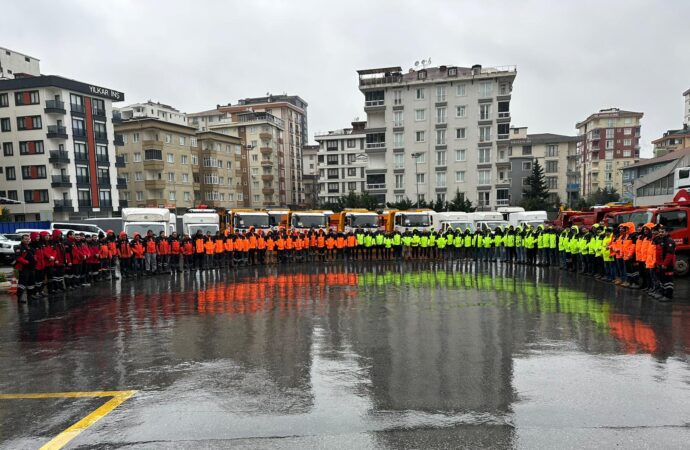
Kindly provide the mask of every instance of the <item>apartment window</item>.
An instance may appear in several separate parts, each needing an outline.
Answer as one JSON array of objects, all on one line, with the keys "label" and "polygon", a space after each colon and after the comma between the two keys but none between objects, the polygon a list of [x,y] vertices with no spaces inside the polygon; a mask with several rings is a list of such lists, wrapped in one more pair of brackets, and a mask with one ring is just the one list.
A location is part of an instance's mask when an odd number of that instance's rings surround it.
[{"label": "apartment window", "polygon": [[456,86],[456,95],[459,96],[466,96],[466,85],[464,84],[459,84],[457,85]]},{"label": "apartment window", "polygon": [[416,109],[415,112],[415,120],[418,121],[424,121],[425,119],[425,114],[426,110],[424,109]]},{"label": "apartment window", "polygon": [[440,124],[443,124],[447,122],[447,108],[445,107],[440,107],[436,108],[436,122]]},{"label": "apartment window", "polygon": [[74,145],[75,160],[81,160],[83,161],[88,160],[88,154],[86,144],[82,142],[75,142]]},{"label": "apartment window", "polygon": [[489,126],[481,126],[483,127],[479,127],[479,141],[482,142],[487,142],[491,140],[491,127]]},{"label": "apartment window", "polygon": [[479,113],[480,111],[480,120],[490,120],[491,118],[491,104],[482,104],[481,103]]},{"label": "apartment window", "polygon": [[401,105],[402,103],[402,91],[400,90],[394,90],[393,93],[393,101],[394,105]]},{"label": "apartment window", "polygon": [[478,185],[487,185],[491,184],[491,171],[489,170],[479,170],[478,173]]},{"label": "apartment window", "polygon": [[9,105],[9,97],[7,93],[0,93],[0,107],[8,107]]},{"label": "apartment window", "polygon": [[9,190],[7,193],[7,197],[12,200],[18,201],[18,192],[15,190]]},{"label": "apartment window", "polygon": [[404,142],[403,133],[399,132],[397,132],[393,134],[394,140],[394,148],[401,148],[404,146]]},{"label": "apartment window", "polygon": [[327,164],[330,165],[337,165],[339,161],[338,155],[327,155]]},{"label": "apartment window", "polygon": [[176,192],[174,191],[170,191],[169,193],[168,200],[171,201],[176,201]]},{"label": "apartment window", "polygon": [[197,145],[197,138],[195,137],[190,137],[190,144],[192,147],[196,147]]},{"label": "apartment window", "polygon": [[98,116],[105,116],[105,103],[102,99],[98,99],[92,98],[92,111],[93,115]]},{"label": "apartment window", "polygon": [[349,148],[355,148],[356,146],[356,140],[354,139],[348,139],[346,143],[348,149]]},{"label": "apartment window", "polygon": [[631,135],[632,133],[632,128],[626,127],[628,128],[624,128],[624,134],[627,135]]},{"label": "apartment window", "polygon": [[446,100],[446,86],[437,86],[436,90],[437,102],[445,102]]},{"label": "apartment window", "polygon": [[188,202],[191,201],[191,196],[190,192],[185,192],[184,191],[183,196],[184,201]]},{"label": "apartment window", "polygon": [[338,169],[328,169],[327,172],[327,178],[330,179],[337,179],[338,177]]},{"label": "apartment window", "polygon": [[96,140],[105,141],[107,140],[107,133],[106,124],[102,122],[94,122],[94,136]]},{"label": "apartment window", "polygon": [[394,153],[394,168],[397,169],[403,169],[404,167],[404,154],[400,153],[396,153],[395,155]]},{"label": "apartment window", "polygon": [[463,162],[466,161],[466,149],[456,149],[455,152],[455,160],[459,162]]},{"label": "apartment window", "polygon": [[456,117],[458,118],[462,118],[466,117],[466,105],[459,105],[457,106],[456,107]]},{"label": "apartment window", "polygon": [[349,191],[353,191],[357,190],[357,182],[348,182],[348,189]]},{"label": "apartment window", "polygon": [[404,198],[403,194],[395,194],[395,202],[401,202],[405,199]]},{"label": "apartment window", "polygon": [[[393,125],[397,127],[403,126],[403,111],[394,111],[393,116]],[[354,142],[355,144],[355,140],[349,140],[348,141],[348,148],[354,148],[355,147]],[[352,141],[353,145],[350,147],[349,142]]]},{"label": "apartment window", "polygon": [[79,113],[83,114],[85,112],[84,105],[83,97],[79,95],[75,94],[70,94],[70,101],[71,109],[73,113]]},{"label": "apartment window", "polygon": [[5,168],[5,172],[6,180],[11,181],[16,180],[16,172],[15,167],[11,166],[9,166]]},{"label": "apartment window", "polygon": [[33,165],[31,166],[21,166],[22,174],[22,179],[28,180],[33,179],[46,179],[46,169],[44,165]]},{"label": "apartment window", "polygon": [[143,201],[144,199],[144,193],[141,191],[137,191],[136,194],[136,200],[139,201]]},{"label": "apartment window", "polygon": [[420,153],[415,159],[416,163],[419,164],[425,163],[425,153]]},{"label": "apartment window", "polygon": [[530,162],[522,162],[522,171],[524,172],[528,172],[532,170],[532,163]]},{"label": "apartment window", "polygon": [[143,181],[143,173],[141,172],[135,172],[135,181]]},{"label": "apartment window", "polygon": [[3,155],[6,156],[13,156],[13,143],[11,142],[6,142],[4,143],[3,144]]},{"label": "apartment window", "polygon": [[613,149],[614,147],[614,140],[610,139],[612,140],[606,140],[605,148],[608,149]]},{"label": "apartment window", "polygon": [[179,136],[179,141],[178,141],[180,146],[185,146],[186,142],[186,138],[183,136]]},{"label": "apartment window", "polygon": [[425,181],[425,174],[423,173],[419,174],[416,174],[416,180],[417,184],[423,184]]},{"label": "apartment window", "polygon": [[11,123],[10,118],[4,118],[0,119],[0,130],[3,132],[10,132],[11,130]]},{"label": "apartment window", "polygon": [[482,97],[491,97],[492,95],[493,82],[487,81],[479,83],[479,96]]},{"label": "apartment window", "polygon": [[436,145],[446,145],[446,132],[445,128],[440,130],[436,130]]},{"label": "apartment window", "polygon": [[136,152],[134,153],[133,154],[133,162],[140,162],[142,161],[142,157],[140,152]]},{"label": "apartment window", "polygon": [[491,161],[491,149],[489,148],[480,148],[478,152],[478,163],[483,164],[490,163]]},{"label": "apartment window", "polygon": [[545,172],[548,173],[557,173],[558,171],[558,161],[546,161],[545,168]]},{"label": "apartment window", "polygon": [[170,163],[174,163],[175,161],[174,154],[170,153],[168,153],[167,156],[167,162]]},{"label": "apartment window", "polygon": [[416,131],[415,135],[416,137],[416,142],[425,142],[425,131]]},{"label": "apartment window", "polygon": [[522,155],[524,156],[528,156],[532,155],[532,147],[530,146],[522,146]]},{"label": "apartment window", "polygon": [[175,182],[175,176],[174,172],[169,172],[167,178],[168,182]]},{"label": "apartment window", "polygon": [[338,149],[338,141],[332,140],[330,141],[326,141],[326,147],[327,151],[339,150]]},{"label": "apartment window", "polygon": [[439,187],[446,187],[446,172],[436,172],[436,186]]},{"label": "apartment window", "polygon": [[439,166],[445,166],[446,164],[446,151],[437,151],[436,154],[436,165]]},{"label": "apartment window", "polygon": [[466,128],[462,127],[463,128],[456,128],[456,139],[465,139],[466,137]]},{"label": "apartment window", "polygon": [[404,175],[402,174],[395,174],[395,189],[403,189],[404,187]]},{"label": "apartment window", "polygon": [[182,176],[182,180],[181,178],[182,183],[189,183],[189,174],[187,173],[183,173]]},{"label": "apartment window", "polygon": [[632,144],[632,140],[630,139],[624,139],[624,146],[631,146]]},{"label": "apartment window", "polygon": [[24,199],[25,203],[48,203],[49,200],[48,195],[48,190],[24,190]]},{"label": "apartment window", "polygon": [[609,139],[613,139],[614,137],[614,129],[608,128],[610,129],[606,129],[606,138]]},{"label": "apartment window", "polygon": [[357,169],[355,168],[348,168],[347,171],[347,176],[350,177],[356,177],[357,175]]},{"label": "apartment window", "polygon": [[19,141],[19,151],[20,155],[25,155],[44,154],[44,148],[43,141]]},{"label": "apartment window", "polygon": [[39,91],[25,91],[21,92],[15,92],[15,105],[18,106],[37,104],[41,103],[40,102],[39,95]]},{"label": "apartment window", "polygon": [[456,171],[455,174],[455,179],[456,183],[464,183],[465,181],[465,171]]},{"label": "apartment window", "polygon": [[[251,175],[254,176],[258,176],[259,174],[258,170],[260,169],[256,168],[251,168]],[[335,170],[337,170],[336,168]]]},{"label": "apartment window", "polygon": [[626,125],[634,123],[633,122],[633,118],[631,117],[626,117],[624,120],[624,122]]},{"label": "apartment window", "polygon": [[339,183],[335,182],[329,182],[331,183],[327,183],[327,189],[329,193],[338,193],[339,191],[338,187]]},{"label": "apartment window", "polygon": [[623,157],[628,158],[632,157],[632,153],[631,150],[623,150]]},{"label": "apartment window", "polygon": [[25,116],[16,118],[17,122],[17,129],[21,131],[23,130],[42,129],[42,121],[41,116]]},{"label": "apartment window", "polygon": [[133,133],[132,138],[133,143],[138,143],[139,141],[139,133]]},{"label": "apartment window", "polygon": [[144,151],[144,159],[147,160],[157,160],[161,161],[163,160],[162,156],[162,152],[161,150],[153,149],[149,149]]},{"label": "apartment window", "polygon": [[164,137],[165,141],[165,143],[171,143],[172,141],[172,135],[168,133],[166,133]]},{"label": "apartment window", "polygon": [[188,163],[188,155],[181,155],[181,164],[183,165],[187,165]]},{"label": "apartment window", "polygon": [[191,158],[192,165],[197,165],[199,164],[198,160],[198,156],[194,155],[192,155]]},{"label": "apartment window", "polygon": [[425,97],[425,89],[423,88],[417,88],[416,91],[416,99],[419,100],[423,100]]},{"label": "apartment window", "polygon": [[548,145],[547,146],[547,152],[546,156],[549,157],[558,157],[558,145],[550,144]]}]

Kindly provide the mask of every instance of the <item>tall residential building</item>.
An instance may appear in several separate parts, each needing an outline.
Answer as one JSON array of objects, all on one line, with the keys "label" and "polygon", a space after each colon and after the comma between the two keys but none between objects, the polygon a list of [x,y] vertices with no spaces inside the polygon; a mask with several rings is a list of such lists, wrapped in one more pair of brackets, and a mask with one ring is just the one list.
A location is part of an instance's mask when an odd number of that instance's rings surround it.
[{"label": "tall residential building", "polygon": [[399,201],[404,198],[443,201],[452,199],[457,190],[482,210],[490,210],[509,195],[509,186],[499,183],[497,176],[500,169],[509,169],[510,103],[513,83],[517,72],[514,66],[499,68],[485,68],[477,64],[471,68],[448,66],[410,70],[405,74],[400,67],[359,70],[359,90],[364,94],[367,117],[365,152],[369,158],[366,173],[367,192],[379,198],[380,203]]},{"label": "tall residential building", "polygon": [[209,131],[199,132],[192,127],[152,118],[137,118],[123,121],[116,126],[116,130],[123,144],[117,151],[124,165],[118,174],[128,183],[120,195],[129,206],[146,207],[162,207],[174,209],[179,213],[202,203],[215,207],[235,206],[238,180],[236,173],[239,167],[239,138]]},{"label": "tall residential building", "polygon": [[124,100],[124,94],[115,90],[52,75],[39,75],[0,80],[0,141],[3,151],[3,164],[0,185],[0,196],[18,200],[21,204],[7,206],[15,221],[32,220],[66,220],[72,218],[108,216],[120,207],[118,189],[123,184],[116,177],[116,158],[112,103]]},{"label": "tall residential building", "polygon": [[305,207],[313,209],[318,206],[318,178],[318,170],[317,166],[319,145],[303,145],[302,160],[303,173],[302,173],[304,192],[304,201]]},{"label": "tall residential building", "polygon": [[684,99],[684,124],[688,126],[690,126],[690,88],[683,93]]},{"label": "tall residential building", "polygon": [[167,122],[174,123],[180,125],[187,125],[187,119],[186,114],[170,106],[149,100],[148,102],[142,103],[138,103],[115,109],[119,113],[122,120],[136,119],[141,118],[152,118]]},{"label": "tall residential building", "polygon": [[582,138],[578,136],[568,136],[549,133],[528,134],[526,126],[521,128],[511,128],[511,135],[509,157],[510,167],[498,169],[497,182],[510,186],[510,196],[507,200],[501,192],[503,188],[498,190],[499,197],[496,206],[519,205],[522,200],[524,187],[532,171],[534,162],[538,161],[544,170],[546,180],[549,190],[549,200],[550,204],[563,203],[571,203],[578,198],[579,184],[576,179],[570,178],[575,168],[569,160],[570,156],[577,153],[577,144]]},{"label": "tall residential building", "polygon": [[[365,130],[366,122],[352,122],[352,128],[348,128],[321,133],[317,133],[314,138],[319,144],[317,158],[318,182],[318,197],[319,203],[336,203],[338,199],[352,192],[359,194],[374,191],[385,185],[384,175],[367,179],[367,163],[369,159],[366,153],[366,137]],[[395,158],[396,164],[400,158]]]},{"label": "tall residential building", "polygon": [[0,80],[18,78],[22,76],[40,76],[40,61],[36,58],[8,49],[0,47]]},{"label": "tall residential building", "polygon": [[632,194],[623,190],[621,169],[639,160],[641,119],[644,113],[627,111],[616,108],[609,108],[590,115],[587,119],[576,124],[579,135],[584,138],[579,144],[580,165],[579,169],[582,182],[581,193],[584,198],[598,189],[613,188],[624,198]]}]

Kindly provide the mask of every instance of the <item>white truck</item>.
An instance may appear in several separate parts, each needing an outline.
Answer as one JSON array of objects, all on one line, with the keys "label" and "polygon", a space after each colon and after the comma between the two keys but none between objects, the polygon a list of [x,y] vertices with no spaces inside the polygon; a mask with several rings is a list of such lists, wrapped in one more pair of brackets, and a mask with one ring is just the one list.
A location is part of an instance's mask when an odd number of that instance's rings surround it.
[{"label": "white truck", "polygon": [[143,238],[150,229],[156,237],[162,231],[169,235],[176,230],[176,216],[167,209],[163,208],[122,208],[123,231],[131,238],[135,233],[139,233]]},{"label": "white truck", "polygon": [[76,234],[84,234],[85,236],[98,237],[100,233],[105,234],[105,231],[98,226],[99,225],[84,223],[76,223],[55,222],[51,223],[49,228],[43,229],[17,229],[14,233],[23,234],[29,234],[33,232],[49,231],[52,235],[52,231],[56,229],[61,231],[65,236],[70,230]]},{"label": "white truck", "polygon": [[276,231],[280,228],[287,229],[290,211],[286,209],[269,209],[267,211],[269,218],[269,226],[271,230]]},{"label": "white truck", "polygon": [[435,213],[431,213],[432,226],[437,230],[443,232],[450,228],[451,230],[459,229],[464,232],[467,228],[473,233],[475,228],[473,222],[470,218],[469,213],[463,212],[445,212]]},{"label": "white truck", "polygon": [[515,227],[520,226],[520,225],[524,226],[528,224],[535,228],[539,226],[544,224],[547,220],[547,215],[546,211],[526,211],[524,212],[518,212],[512,213],[508,216],[508,220],[509,224]]},{"label": "white truck", "polygon": [[262,230],[266,231],[271,228],[269,218],[270,220],[269,213],[265,211],[247,210],[233,210],[230,215],[231,221],[231,228],[234,233],[245,233],[252,227],[255,231]]},{"label": "white truck", "polygon": [[497,210],[498,213],[502,214],[503,218],[503,220],[508,220],[508,216],[513,213],[522,212],[526,211],[525,210],[525,209],[521,207],[498,207]]},{"label": "white truck", "polygon": [[491,231],[499,227],[504,227],[508,225],[508,222],[503,219],[503,215],[499,212],[476,212],[468,214],[474,223],[476,229],[482,230],[482,231],[487,229]]},{"label": "white truck", "polygon": [[313,229],[316,230],[320,230],[329,231],[330,227],[330,217],[333,213],[333,211],[327,210],[311,210],[309,211],[293,211],[290,216],[290,229],[299,232],[305,232]]},{"label": "white truck", "polygon": [[209,231],[213,237],[220,229],[220,217],[218,213],[211,209],[189,209],[186,213],[182,215],[183,233],[190,236],[194,236],[199,230],[205,237]]}]

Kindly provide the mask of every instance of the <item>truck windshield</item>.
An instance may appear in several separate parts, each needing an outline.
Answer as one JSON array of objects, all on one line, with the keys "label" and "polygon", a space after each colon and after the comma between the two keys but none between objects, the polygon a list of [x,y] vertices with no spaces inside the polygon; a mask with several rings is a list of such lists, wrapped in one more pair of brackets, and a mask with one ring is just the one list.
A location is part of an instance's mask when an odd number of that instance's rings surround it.
[{"label": "truck windshield", "polygon": [[299,228],[312,228],[328,227],[328,218],[324,215],[313,215],[293,214],[292,219],[292,226]]},{"label": "truck windshield", "polygon": [[402,220],[403,226],[408,227],[426,227],[430,226],[430,218],[428,214],[403,214]]},{"label": "truck windshield", "polygon": [[651,221],[653,215],[651,211],[646,211],[642,212],[634,212],[630,214],[629,221],[635,224],[636,228],[642,225]]},{"label": "truck windshield", "polygon": [[462,230],[464,233],[464,230],[468,229],[473,232],[474,230],[473,224],[469,222],[447,222],[447,224],[449,228]]},{"label": "truck windshield", "polygon": [[286,224],[287,220],[287,214],[285,213],[270,213],[268,214],[269,220],[269,225],[272,227],[277,227],[283,225],[283,226]]},{"label": "truck windshield", "polygon": [[191,224],[188,226],[189,230],[189,235],[191,236],[195,235],[199,230],[205,236],[209,231],[214,237],[219,230],[219,226],[215,224]]},{"label": "truck windshield", "polygon": [[351,227],[356,227],[369,228],[373,228],[378,226],[378,216],[374,215],[350,215],[348,221]]},{"label": "truck windshield", "polygon": [[507,226],[508,224],[507,222],[503,221],[484,221],[486,222],[482,222],[483,228],[482,226],[483,229],[488,228],[489,230],[493,230],[499,227],[500,226]]},{"label": "truck windshield", "polygon": [[142,237],[146,236],[149,230],[151,230],[155,236],[159,235],[161,231],[167,232],[165,223],[126,223],[124,229],[124,230],[130,238],[134,236],[135,233],[139,233]]},{"label": "truck windshield", "polygon": [[269,215],[245,215],[237,214],[235,216],[234,227],[242,229],[245,228],[253,227],[256,229],[266,229],[270,227],[269,222]]}]

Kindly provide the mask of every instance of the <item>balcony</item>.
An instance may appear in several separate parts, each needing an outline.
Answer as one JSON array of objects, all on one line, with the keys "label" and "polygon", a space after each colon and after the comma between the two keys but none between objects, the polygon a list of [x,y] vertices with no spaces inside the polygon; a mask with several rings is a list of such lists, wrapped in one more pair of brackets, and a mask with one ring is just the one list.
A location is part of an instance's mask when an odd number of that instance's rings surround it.
[{"label": "balcony", "polygon": [[94,137],[97,142],[106,143],[108,138],[107,135],[107,133],[103,133],[95,132],[94,135]]},{"label": "balcony", "polygon": [[261,160],[261,166],[266,167],[273,167],[274,164],[272,160],[268,159],[263,159],[265,160]]},{"label": "balcony", "polygon": [[72,184],[68,175],[53,175],[51,179],[51,187],[58,188],[67,188],[71,187]]},{"label": "balcony", "polygon": [[71,199],[63,199],[61,200],[55,200],[54,203],[54,211],[57,212],[74,212],[74,209],[73,204]]},{"label": "balcony", "polygon": [[115,167],[118,168],[124,168],[126,167],[125,160],[124,156],[116,156]]},{"label": "balcony", "polygon": [[97,183],[99,187],[110,187],[110,178],[108,177],[100,177],[97,179]]},{"label": "balcony", "polygon": [[497,134],[497,140],[508,140],[509,138],[509,133],[501,133]]},{"label": "balcony", "polygon": [[85,109],[83,105],[74,104],[70,104],[70,108],[72,113],[75,114],[83,114],[85,113]]},{"label": "balcony", "polygon": [[497,207],[504,206],[509,206],[510,204],[510,199],[497,199],[496,201],[496,205]]},{"label": "balcony", "polygon": [[161,190],[165,189],[166,185],[166,181],[161,179],[157,180],[145,180],[145,185],[146,189],[155,190]]},{"label": "balcony", "polygon": [[275,189],[273,188],[263,188],[262,190],[262,194],[265,195],[272,195],[275,193]]},{"label": "balcony", "polygon": [[116,134],[113,142],[115,146],[124,146],[124,141],[121,135]]},{"label": "balcony", "polygon": [[501,186],[510,185],[511,183],[511,179],[509,178],[504,178],[506,179],[498,180],[496,183],[497,186]]},{"label": "balcony", "polygon": [[100,154],[96,154],[96,159],[97,165],[102,166],[109,166],[110,164],[109,156],[108,155]]},{"label": "balcony", "polygon": [[120,177],[118,177],[116,183],[117,183],[116,186],[117,189],[122,190],[127,189],[128,185],[126,178]]},{"label": "balcony", "polygon": [[262,181],[267,182],[272,182],[274,179],[274,175],[270,174],[263,174],[261,177]]},{"label": "balcony", "polygon": [[265,132],[261,132],[259,135],[260,139],[264,141],[268,141],[272,139],[273,138],[273,134]]},{"label": "balcony", "polygon": [[78,204],[79,208],[90,208],[92,207],[92,203],[90,198],[86,199],[80,199],[78,200]]},{"label": "balcony", "polygon": [[76,178],[78,187],[79,186],[89,186],[90,184],[90,177],[88,176],[79,176],[79,174]]},{"label": "balcony", "polygon": [[268,155],[272,154],[273,150],[271,147],[261,147],[260,150],[261,154],[264,155]]},{"label": "balcony", "polygon": [[504,112],[499,111],[497,117],[499,119],[510,119],[510,112],[508,111],[502,111]]},{"label": "balcony", "polygon": [[45,105],[44,112],[48,114],[66,114],[65,106],[64,102],[57,100],[46,100]]},{"label": "balcony", "polygon": [[75,161],[79,161],[88,162],[89,158],[88,159],[88,154],[84,152],[75,152]]},{"label": "balcony", "polygon": [[77,129],[73,128],[72,130],[73,134],[73,138],[77,139],[81,138],[82,139],[86,139],[86,133],[85,129]]},{"label": "balcony", "polygon": [[166,164],[161,160],[149,159],[143,161],[143,165],[145,170],[149,170],[161,172],[164,168],[164,164]]},{"label": "balcony", "polygon": [[106,113],[104,109],[100,109],[94,108],[92,110],[92,115],[95,117],[104,118],[102,119],[106,118]]},{"label": "balcony", "polygon": [[386,189],[386,184],[384,183],[375,183],[373,184],[366,184],[367,190],[379,190]]},{"label": "balcony", "polygon": [[156,140],[143,140],[142,143],[142,148],[145,150],[149,150],[153,149],[155,150],[159,150],[162,152],[164,144],[162,141]]},{"label": "balcony", "polygon": [[49,153],[49,163],[54,164],[69,164],[70,160],[68,152],[63,150],[50,150]]},{"label": "balcony", "polygon": [[66,127],[62,126],[54,125],[49,125],[47,128],[47,138],[52,139],[67,139],[68,137],[66,130]]},{"label": "balcony", "polygon": [[112,209],[113,206],[112,201],[111,199],[100,199],[99,202],[99,208],[104,209]]},{"label": "balcony", "polygon": [[112,121],[114,124],[118,124],[122,122],[122,120],[123,120],[120,112],[118,111],[113,111]]},{"label": "balcony", "polygon": [[385,109],[385,101],[382,99],[376,99],[374,100],[366,100],[364,110],[368,112],[372,111],[383,110]]}]

